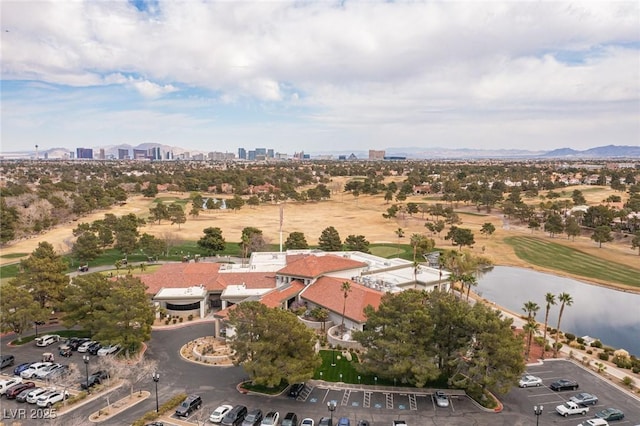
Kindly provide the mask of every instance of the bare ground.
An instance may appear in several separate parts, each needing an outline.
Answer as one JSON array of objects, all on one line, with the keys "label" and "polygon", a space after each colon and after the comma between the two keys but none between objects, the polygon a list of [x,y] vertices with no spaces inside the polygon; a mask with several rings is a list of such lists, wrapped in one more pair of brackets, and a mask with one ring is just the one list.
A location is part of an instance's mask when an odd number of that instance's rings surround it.
[{"label": "bare ground", "polygon": [[[168,222],[148,224],[141,229],[141,233],[145,232],[162,238],[176,240],[198,240],[206,227],[220,227],[227,242],[239,241],[242,229],[248,225],[262,229],[267,243],[278,244],[280,240],[279,225],[281,208],[283,212],[282,237],[284,241],[290,232],[298,231],[304,233],[309,244],[315,244],[323,229],[334,225],[343,240],[350,234],[363,235],[372,243],[408,244],[411,233],[422,233],[434,238],[438,247],[452,247],[450,241],[444,240],[445,231],[440,235],[430,235],[424,224],[429,215],[423,218],[421,213],[403,218],[385,219],[381,216],[391,204],[384,201],[383,195],[354,197],[349,194],[333,194],[331,200],[314,203],[297,203],[267,204],[254,207],[246,206],[238,211],[204,211],[196,218],[190,217],[179,227]],[[463,222],[462,226],[473,229],[476,243],[472,251],[490,258],[496,265],[532,267],[517,257],[509,245],[502,240],[509,235],[533,235],[530,229],[506,220],[497,209],[489,214],[478,212],[475,208],[461,206],[457,209]],[[49,241],[59,253],[69,252],[73,242],[72,229],[82,222],[89,222],[103,218],[106,212],[118,215],[132,213],[147,218],[152,199],[136,196],[130,198],[126,205],[90,214],[80,220],[61,225],[41,235],[15,242],[1,249],[0,265],[15,262],[16,258],[7,258],[6,255],[15,253],[30,254],[41,241]],[[637,268],[640,264],[640,257],[627,240],[606,244],[601,248],[588,237],[578,237],[573,241],[558,235],[551,241],[564,244],[595,256]],[[603,190],[584,192],[589,202],[601,202],[610,191]],[[497,231],[491,236],[480,235],[480,227],[486,222],[491,222]],[[409,197],[405,202],[436,203],[421,197]],[[187,198],[187,193],[158,194],[162,197]],[[399,227],[403,229],[405,238],[398,238],[396,232]],[[534,235],[545,238],[551,238],[540,231],[536,231]],[[533,267],[541,271],[545,268]]]}]

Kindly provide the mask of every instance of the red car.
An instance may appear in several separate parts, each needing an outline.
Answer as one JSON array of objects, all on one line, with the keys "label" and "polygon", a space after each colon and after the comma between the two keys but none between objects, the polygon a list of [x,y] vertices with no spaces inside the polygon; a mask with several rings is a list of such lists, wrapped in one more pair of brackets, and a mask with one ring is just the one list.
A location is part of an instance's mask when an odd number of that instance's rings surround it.
[{"label": "red car", "polygon": [[32,382],[24,382],[11,386],[8,390],[7,388],[6,395],[7,399],[14,399],[23,391],[27,389],[34,388],[36,383]]}]

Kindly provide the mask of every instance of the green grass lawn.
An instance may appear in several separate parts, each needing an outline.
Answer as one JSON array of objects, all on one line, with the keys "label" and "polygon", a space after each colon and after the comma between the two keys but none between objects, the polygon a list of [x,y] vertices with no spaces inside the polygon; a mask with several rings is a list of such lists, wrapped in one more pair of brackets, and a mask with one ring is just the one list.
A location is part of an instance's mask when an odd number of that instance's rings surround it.
[{"label": "green grass lawn", "polygon": [[24,257],[30,255],[27,253],[9,253],[11,254],[6,254],[0,255],[0,258],[7,259],[11,259]]},{"label": "green grass lawn", "polygon": [[622,284],[636,287],[640,287],[640,270],[625,265],[607,261],[572,248],[559,244],[533,237],[520,237],[506,237],[505,242],[513,247],[515,252],[518,257],[532,264],[573,274],[583,277],[597,279],[613,283]]}]

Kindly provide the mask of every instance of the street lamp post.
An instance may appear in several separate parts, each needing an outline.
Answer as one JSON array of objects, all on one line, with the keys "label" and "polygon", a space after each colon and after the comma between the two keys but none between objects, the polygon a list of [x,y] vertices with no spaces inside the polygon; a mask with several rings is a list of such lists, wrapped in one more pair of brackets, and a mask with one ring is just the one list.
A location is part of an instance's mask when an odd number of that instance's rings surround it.
[{"label": "street lamp post", "polygon": [[160,377],[159,373],[158,372],[154,372],[156,373],[153,373],[152,378],[155,384],[156,404],[156,412],[159,413],[159,409],[158,392],[158,384]]},{"label": "street lamp post", "polygon": [[541,405],[539,406],[534,406],[534,413],[536,417],[536,426],[540,425],[539,424],[539,417],[543,412],[543,406]]},{"label": "street lamp post", "polygon": [[336,408],[336,401],[332,400],[327,403],[327,406],[330,413],[331,425],[333,425],[333,414]]},{"label": "street lamp post", "polygon": [[36,321],[34,322],[35,326],[35,338],[39,337],[38,336],[38,325],[43,325],[46,323],[43,321]]},{"label": "street lamp post", "polygon": [[90,392],[89,383],[88,366],[90,358],[88,355],[84,355],[83,357],[83,361],[85,365],[86,381],[86,386],[87,392]]}]

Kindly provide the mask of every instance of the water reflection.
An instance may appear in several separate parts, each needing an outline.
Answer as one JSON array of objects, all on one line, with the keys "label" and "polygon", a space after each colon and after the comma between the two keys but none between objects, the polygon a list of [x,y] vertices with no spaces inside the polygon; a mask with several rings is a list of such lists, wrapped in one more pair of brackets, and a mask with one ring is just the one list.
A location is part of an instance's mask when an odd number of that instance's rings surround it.
[{"label": "water reflection", "polygon": [[[588,335],[600,339],[604,344],[617,348],[623,348],[636,355],[640,355],[640,294],[629,293],[596,286],[575,280],[521,268],[498,266],[479,277],[476,291],[483,297],[515,312],[524,314],[522,307],[525,302],[530,301],[536,302],[540,307],[536,319],[543,324],[546,306],[545,294],[549,292],[557,295],[563,292],[571,294],[573,301],[572,306],[565,307],[561,325],[562,330],[580,336]],[[549,316],[549,326],[556,327],[560,305],[552,306]]]}]

